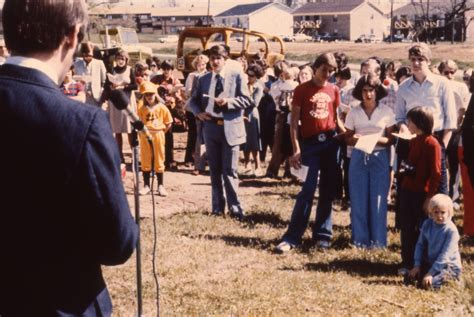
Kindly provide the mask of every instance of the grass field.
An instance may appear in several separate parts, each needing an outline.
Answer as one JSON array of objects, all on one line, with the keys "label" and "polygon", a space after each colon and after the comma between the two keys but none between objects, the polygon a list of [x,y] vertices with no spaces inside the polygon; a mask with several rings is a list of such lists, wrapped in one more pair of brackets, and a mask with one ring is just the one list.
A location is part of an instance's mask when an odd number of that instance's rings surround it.
[{"label": "grass field", "polygon": [[[162,316],[309,316],[332,315],[405,315],[472,316],[474,312],[474,239],[462,238],[461,249],[464,269],[462,285],[451,284],[436,292],[403,286],[401,277],[397,276],[400,259],[399,233],[394,229],[394,213],[389,211],[389,247],[383,250],[362,250],[353,248],[350,244],[349,211],[334,211],[333,216],[335,233],[332,248],[325,252],[310,248],[310,230],[305,233],[303,248],[284,255],[274,254],[273,249],[287,228],[294,200],[300,186],[291,183],[287,180],[276,180],[265,178],[251,179],[245,178],[241,180],[240,194],[248,215],[247,220],[242,223],[228,217],[210,217],[208,208],[184,208],[173,215],[165,216],[158,199],[156,220],[158,243],[157,261]],[[106,279],[115,307],[115,316],[133,316],[136,310],[135,289],[135,259],[131,258],[124,266],[105,268]],[[146,317],[156,315],[156,293],[152,272],[153,218],[145,218],[142,222],[144,312]],[[167,188],[175,188],[166,199],[178,199],[180,195],[194,195],[196,200],[203,199],[197,189],[202,188],[210,190],[208,177],[182,183],[189,170],[174,173],[166,173]],[[454,218],[458,227],[462,232],[462,215],[459,211]],[[180,135],[175,146],[182,152],[184,136]],[[141,197],[142,202],[148,201],[150,197]],[[141,204],[145,208],[150,208],[149,204]]]}]

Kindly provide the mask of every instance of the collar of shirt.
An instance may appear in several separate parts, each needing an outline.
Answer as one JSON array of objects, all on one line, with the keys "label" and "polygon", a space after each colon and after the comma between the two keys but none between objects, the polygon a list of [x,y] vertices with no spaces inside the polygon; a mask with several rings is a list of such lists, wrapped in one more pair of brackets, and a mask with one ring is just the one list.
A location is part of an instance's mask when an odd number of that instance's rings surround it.
[{"label": "collar of shirt", "polygon": [[9,64],[18,66],[25,67],[37,70],[43,73],[47,76],[57,85],[59,85],[57,76],[57,72],[46,63],[34,58],[19,56],[13,56],[6,59],[6,64]]},{"label": "collar of shirt", "polygon": [[212,79],[215,80],[216,75],[218,74],[223,78],[221,79],[225,79],[226,73],[226,66],[224,65],[223,69],[218,73],[217,73],[213,71]]},{"label": "collar of shirt", "polygon": [[410,80],[409,85],[411,85],[416,82],[417,83],[420,85],[422,85],[426,82],[433,83],[435,82],[433,77],[436,76],[436,75],[431,72],[429,72],[426,76],[423,82],[422,83],[418,83],[415,79],[414,75],[413,75],[407,80]]}]

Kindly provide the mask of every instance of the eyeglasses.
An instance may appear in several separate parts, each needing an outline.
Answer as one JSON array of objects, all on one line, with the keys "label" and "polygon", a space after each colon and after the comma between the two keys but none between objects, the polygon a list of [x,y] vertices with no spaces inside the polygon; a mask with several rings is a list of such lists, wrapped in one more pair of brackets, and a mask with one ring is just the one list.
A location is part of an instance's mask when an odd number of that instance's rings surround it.
[{"label": "eyeglasses", "polygon": [[151,64],[150,67],[157,67],[157,65],[155,64]]},{"label": "eyeglasses", "polygon": [[448,71],[444,71],[443,73],[445,76],[450,75],[454,75],[455,73],[455,71],[450,70]]}]

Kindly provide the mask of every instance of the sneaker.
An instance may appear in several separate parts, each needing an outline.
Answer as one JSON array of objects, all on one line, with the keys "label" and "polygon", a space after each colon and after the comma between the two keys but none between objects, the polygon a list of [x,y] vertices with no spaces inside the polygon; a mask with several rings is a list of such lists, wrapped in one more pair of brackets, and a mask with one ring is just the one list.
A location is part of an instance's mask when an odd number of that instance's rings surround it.
[{"label": "sneaker", "polygon": [[322,240],[320,240],[316,242],[316,247],[320,249],[325,249],[323,250],[329,249],[331,245],[330,241]]},{"label": "sneaker", "polygon": [[397,274],[400,276],[407,276],[409,272],[409,269],[405,268],[399,268]]},{"label": "sneaker", "polygon": [[145,186],[139,190],[139,194],[142,195],[146,195],[150,193],[150,188],[149,186]]},{"label": "sneaker", "polygon": [[285,253],[293,249],[294,247],[295,246],[286,241],[282,241],[280,244],[275,247],[275,252],[280,253]]},{"label": "sneaker", "polygon": [[158,188],[157,193],[158,191],[159,196],[165,197],[169,195],[168,194],[164,186],[163,185],[159,185]]}]

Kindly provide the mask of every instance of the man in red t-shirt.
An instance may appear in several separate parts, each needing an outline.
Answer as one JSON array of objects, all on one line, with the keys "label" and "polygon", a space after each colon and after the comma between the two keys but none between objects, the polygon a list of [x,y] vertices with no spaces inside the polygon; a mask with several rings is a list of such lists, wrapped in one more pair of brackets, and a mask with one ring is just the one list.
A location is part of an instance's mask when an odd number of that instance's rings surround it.
[{"label": "man in red t-shirt", "polygon": [[[321,248],[329,248],[332,237],[332,225],[331,214],[336,184],[337,157],[338,143],[335,137],[338,124],[336,111],[340,101],[339,87],[327,82],[331,75],[336,69],[337,65],[333,53],[319,55],[312,66],[314,73],[313,79],[298,86],[294,92],[291,114],[291,137],[294,153],[290,160],[292,167],[298,169],[305,166],[309,169],[301,191],[297,197],[291,218],[290,225],[281,242],[276,248],[276,252],[285,252],[301,244],[301,239],[306,229],[311,211],[313,198],[316,190],[319,175],[320,183],[318,204],[315,224],[313,228],[313,241]],[[302,136],[301,147],[298,138],[298,129]]]}]

